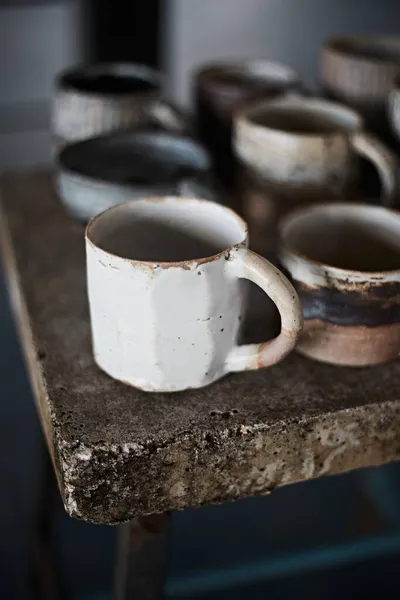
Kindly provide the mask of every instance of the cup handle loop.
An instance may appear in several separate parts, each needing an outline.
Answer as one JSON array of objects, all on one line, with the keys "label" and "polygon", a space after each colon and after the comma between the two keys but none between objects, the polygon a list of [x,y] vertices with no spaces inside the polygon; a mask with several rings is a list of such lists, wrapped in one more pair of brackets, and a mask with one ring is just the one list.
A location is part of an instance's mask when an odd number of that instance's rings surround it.
[{"label": "cup handle loop", "polygon": [[278,308],[281,318],[281,332],[275,339],[259,344],[251,344],[235,346],[228,355],[226,362],[226,368],[227,372],[258,369],[276,364],[289,354],[294,347],[301,331],[303,323],[302,308],[296,292],[286,277],[274,266],[268,260],[245,248],[238,248],[231,252],[230,258],[227,262],[227,268],[233,276],[250,280],[261,288],[272,300]]},{"label": "cup handle loop", "polygon": [[397,173],[398,167],[396,155],[374,136],[365,132],[358,132],[352,135],[351,141],[354,148],[358,154],[372,162],[375,166],[379,174],[382,185],[382,203],[388,207],[394,206],[397,194]]}]

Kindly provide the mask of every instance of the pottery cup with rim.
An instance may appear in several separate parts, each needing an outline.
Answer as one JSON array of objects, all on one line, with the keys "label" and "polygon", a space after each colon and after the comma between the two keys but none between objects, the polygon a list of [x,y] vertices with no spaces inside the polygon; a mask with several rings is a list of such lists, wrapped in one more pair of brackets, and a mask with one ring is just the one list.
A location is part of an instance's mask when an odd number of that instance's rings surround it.
[{"label": "pottery cup with rim", "polygon": [[242,198],[243,212],[252,227],[253,222],[262,231],[267,222],[273,225],[282,215],[300,205],[320,201],[338,201],[344,196],[357,196],[358,156],[368,159],[376,168],[381,179],[382,201],[385,205],[393,205],[397,191],[397,160],[394,154],[376,138],[365,131],[362,117],[355,111],[343,105],[317,98],[283,98],[248,105],[235,116],[235,150],[242,167]]},{"label": "pottery cup with rim", "polygon": [[337,36],[327,39],[323,46],[321,61],[321,73],[323,90],[325,95],[331,98],[345,103],[359,110],[368,120],[368,124],[380,132],[386,130],[386,108],[387,98],[392,87],[393,80],[400,70],[400,36],[371,35]]},{"label": "pottery cup with rim", "polygon": [[[267,367],[280,361],[293,349],[302,327],[302,313],[298,296],[285,276],[267,260],[247,249],[248,239],[246,223],[231,210],[219,204],[202,199],[171,197],[154,197],[117,205],[93,218],[86,230],[87,275],[94,358],[99,367],[115,379],[147,391],[167,392],[203,387],[231,372]],[[261,288],[275,303],[281,316],[281,331],[277,337],[265,343],[238,345],[238,336],[245,307],[242,279],[248,279]]]},{"label": "pottery cup with rim", "polygon": [[383,207],[361,204],[344,203],[340,204],[319,204],[296,211],[286,217],[280,224],[279,259],[298,293],[303,307],[304,327],[296,349],[304,355],[317,360],[339,365],[356,366],[374,365],[396,359],[400,353],[400,213]]},{"label": "pottery cup with rim", "polygon": [[52,111],[52,127],[56,145],[58,149],[62,148],[65,144],[85,139],[108,132],[142,126],[153,126],[180,133],[186,130],[187,123],[181,112],[162,97],[163,78],[160,72],[145,65],[132,63],[99,63],[70,69],[62,73],[56,80]]}]

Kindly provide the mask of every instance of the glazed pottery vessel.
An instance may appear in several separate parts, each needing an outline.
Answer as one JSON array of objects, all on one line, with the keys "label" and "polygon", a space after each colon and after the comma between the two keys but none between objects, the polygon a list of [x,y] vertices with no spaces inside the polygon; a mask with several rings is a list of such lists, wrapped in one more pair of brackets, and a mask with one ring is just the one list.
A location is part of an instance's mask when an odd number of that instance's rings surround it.
[{"label": "glazed pottery vessel", "polygon": [[303,308],[305,322],[304,329],[297,346],[299,352],[314,359],[339,365],[358,366],[374,365],[396,359],[400,352],[400,213],[381,207],[369,205],[343,203],[337,204],[315,205],[292,213],[281,222],[279,258],[299,295]]},{"label": "glazed pottery vessel", "polygon": [[[301,307],[296,292],[283,274],[269,262],[247,249],[247,225],[230,209],[209,201],[191,198],[161,197],[130,202],[113,207],[94,218],[86,229],[87,273],[94,357],[99,367],[114,378],[147,391],[176,391],[208,385],[230,372],[267,367],[280,361],[293,349],[302,326]],[[250,280],[263,289],[276,305],[281,315],[281,332],[276,338],[262,344],[236,345],[244,311],[242,278]]]},{"label": "glazed pottery vessel", "polygon": [[198,133],[200,138],[212,154],[217,172],[221,179],[228,185],[234,184],[234,162],[231,141],[233,115],[238,108],[247,102],[262,98],[275,97],[293,91],[299,91],[301,87],[299,76],[291,67],[272,61],[260,59],[244,61],[231,61],[210,64],[202,67],[194,74],[194,90]]},{"label": "glazed pottery vessel", "polygon": [[132,63],[99,63],[65,71],[57,79],[53,103],[52,126],[56,146],[60,149],[65,144],[89,138],[107,132],[141,126],[157,125],[168,130],[182,133],[186,126],[185,120],[178,110],[162,98],[162,76],[158,71],[144,65]]},{"label": "glazed pottery vessel", "polygon": [[86,222],[95,215],[115,204],[134,199],[157,195],[178,195],[213,198],[215,194],[211,173],[211,160],[205,149],[191,138],[163,132],[145,131],[126,131],[112,133],[69,145],[56,157],[57,171],[57,186],[59,195],[68,212],[76,219]]},{"label": "glazed pottery vessel", "polygon": [[242,197],[243,211],[252,228],[253,223],[262,230],[268,220],[273,223],[287,212],[301,205],[319,201],[336,201],[356,194],[358,156],[362,156],[373,163],[379,174],[382,186],[382,202],[387,205],[393,204],[396,196],[397,160],[393,153],[374,137],[363,130],[363,118],[355,111],[337,103],[315,98],[283,98],[250,105],[238,113],[235,120],[235,150],[242,167]]},{"label": "glazed pottery vessel", "polygon": [[345,103],[357,109],[368,119],[368,124],[377,129],[385,128],[387,98],[392,87],[393,80],[400,70],[400,37],[380,36],[351,36],[347,37],[334,37],[327,40],[323,46],[321,64],[321,71],[322,83],[325,95]]}]

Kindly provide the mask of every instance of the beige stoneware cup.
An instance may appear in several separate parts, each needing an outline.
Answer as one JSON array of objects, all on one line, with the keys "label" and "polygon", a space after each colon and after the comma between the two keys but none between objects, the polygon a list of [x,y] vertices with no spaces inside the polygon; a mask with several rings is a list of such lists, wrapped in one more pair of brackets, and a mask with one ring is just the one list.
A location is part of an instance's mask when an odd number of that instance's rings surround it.
[{"label": "beige stoneware cup", "polygon": [[396,180],[397,160],[393,153],[375,137],[365,131],[362,116],[343,105],[317,98],[283,98],[250,105],[237,114],[235,125],[235,149],[244,171],[243,211],[251,226],[255,223],[262,227],[269,222],[273,223],[284,214],[300,205],[320,201],[336,201],[342,198],[356,195],[358,156],[362,156],[372,162],[378,171],[382,185],[382,202],[386,205],[393,205],[396,193]]},{"label": "beige stoneware cup", "polygon": [[299,295],[304,313],[304,328],[297,346],[299,352],[313,359],[338,365],[363,366],[379,364],[398,358],[400,351],[400,213],[381,207],[369,205],[343,203],[337,204],[314,205],[288,215],[280,224],[280,237],[279,258]]},{"label": "beige stoneware cup", "polygon": [[[268,261],[247,249],[248,239],[246,223],[231,210],[213,202],[193,198],[162,197],[137,200],[115,206],[93,218],[86,230],[87,274],[94,357],[99,367],[113,378],[146,391],[176,391],[208,385],[230,372],[268,367],[282,360],[294,347],[302,326],[302,313],[298,296],[285,276]],[[247,279],[259,286],[276,305],[281,317],[281,332],[276,338],[261,344],[238,345],[238,337],[245,308],[242,279]]]}]

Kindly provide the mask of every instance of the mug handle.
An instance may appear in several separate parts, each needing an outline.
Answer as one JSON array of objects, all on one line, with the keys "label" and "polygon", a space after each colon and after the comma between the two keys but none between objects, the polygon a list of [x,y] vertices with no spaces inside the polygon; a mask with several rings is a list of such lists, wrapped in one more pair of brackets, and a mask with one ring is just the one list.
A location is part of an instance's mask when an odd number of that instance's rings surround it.
[{"label": "mug handle", "polygon": [[243,248],[239,248],[230,254],[227,266],[233,276],[250,280],[257,285],[268,295],[278,308],[281,319],[281,332],[276,338],[260,344],[248,344],[235,346],[228,355],[226,362],[226,372],[232,372],[257,369],[274,365],[280,361],[292,351],[301,332],[303,321],[302,308],[297,294],[293,287],[286,277],[274,266],[269,261],[250,250]]},{"label": "mug handle", "polygon": [[165,100],[159,100],[151,105],[149,108],[149,116],[154,122],[156,124],[164,128],[168,131],[176,133],[185,133],[188,128],[187,120],[181,110],[179,109],[171,103]]},{"label": "mug handle", "polygon": [[374,136],[365,132],[358,132],[352,135],[351,140],[352,145],[357,153],[374,164],[380,177],[382,185],[382,196],[383,204],[389,207],[395,204],[397,192],[397,159],[395,155],[386,145],[381,142]]}]

